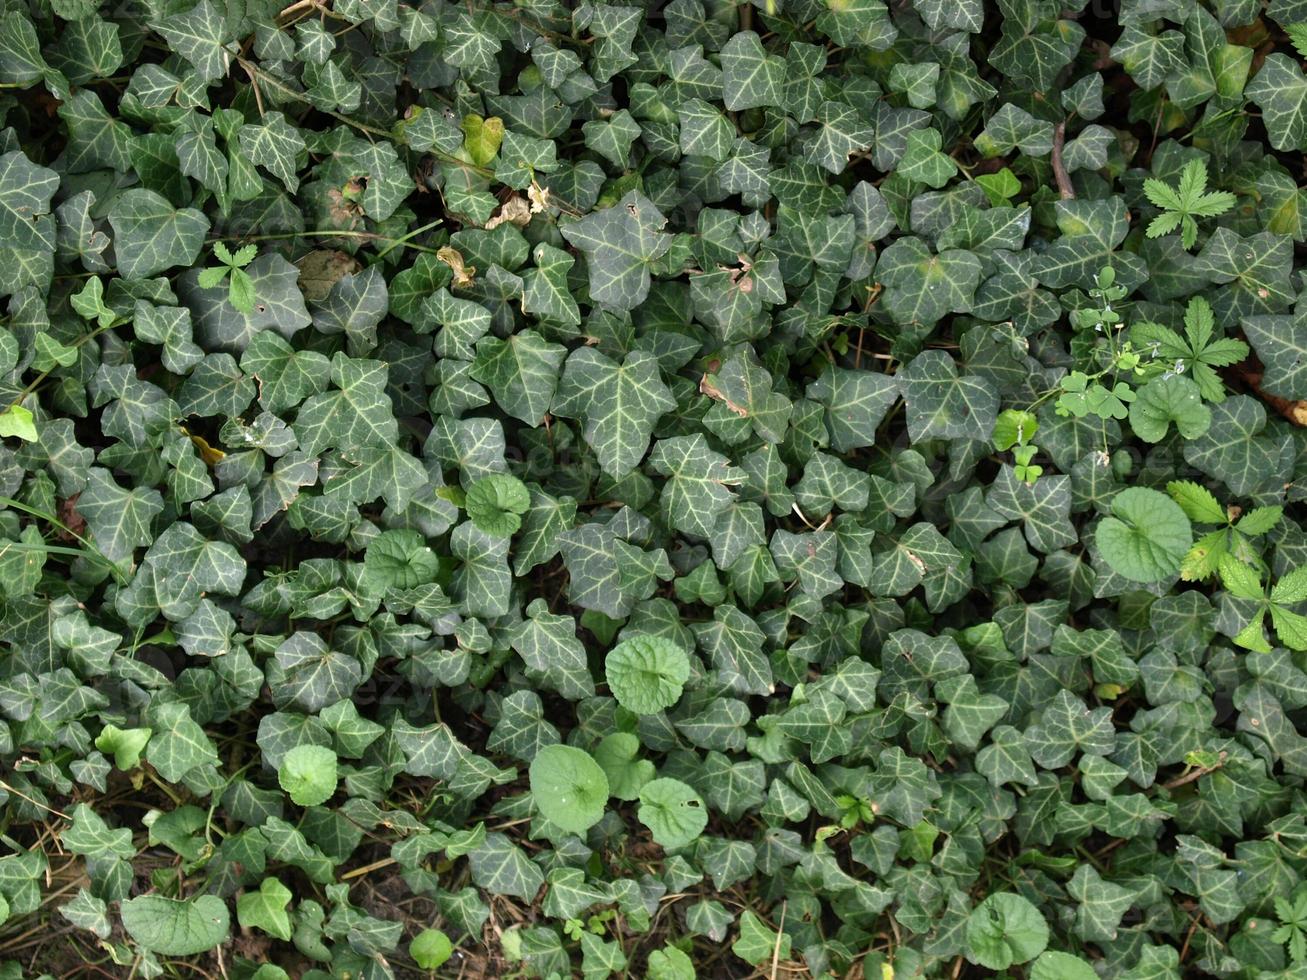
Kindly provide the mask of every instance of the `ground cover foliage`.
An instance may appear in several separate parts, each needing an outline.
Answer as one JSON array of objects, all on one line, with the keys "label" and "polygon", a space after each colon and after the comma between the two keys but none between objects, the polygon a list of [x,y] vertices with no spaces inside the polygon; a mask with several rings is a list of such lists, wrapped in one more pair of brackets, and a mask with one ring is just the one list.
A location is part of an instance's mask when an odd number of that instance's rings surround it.
[{"label": "ground cover foliage", "polygon": [[760,4],[320,0],[0,0],[0,437],[0,976],[493,977],[1009,976],[1046,979],[1299,976],[1307,960],[1306,623],[1307,325],[1297,251],[1307,233],[1302,150],[1307,147],[1307,5],[1297,0],[1123,0],[1118,10],[1051,0],[763,0]]}]

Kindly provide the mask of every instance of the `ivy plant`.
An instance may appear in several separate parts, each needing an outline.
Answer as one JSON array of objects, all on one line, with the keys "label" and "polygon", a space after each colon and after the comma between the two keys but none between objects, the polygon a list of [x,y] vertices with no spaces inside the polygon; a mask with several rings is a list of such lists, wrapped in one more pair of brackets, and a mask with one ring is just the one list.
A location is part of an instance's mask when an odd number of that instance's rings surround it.
[{"label": "ivy plant", "polygon": [[0,0],[0,977],[412,978],[1020,977],[1024,980],[1267,980],[1302,973],[1307,945],[1307,378],[1306,5],[1299,0],[659,0],[298,0]]}]

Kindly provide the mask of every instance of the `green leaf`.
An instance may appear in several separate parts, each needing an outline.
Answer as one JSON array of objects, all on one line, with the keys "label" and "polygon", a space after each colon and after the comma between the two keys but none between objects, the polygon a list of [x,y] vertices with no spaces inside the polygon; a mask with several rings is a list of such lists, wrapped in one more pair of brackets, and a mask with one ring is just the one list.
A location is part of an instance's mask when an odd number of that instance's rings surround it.
[{"label": "green leaf", "polygon": [[696,980],[697,975],[690,957],[679,949],[669,945],[650,953],[647,960],[647,980]]},{"label": "green leaf", "polygon": [[35,165],[19,150],[0,155],[0,237],[6,248],[34,250],[52,252],[55,245],[55,225],[50,213],[50,202],[59,184],[59,178],[55,171]]},{"label": "green leaf", "polygon": [[248,891],[237,899],[237,919],[242,928],[257,928],[270,935],[288,941],[292,935],[292,926],[288,909],[292,896],[292,891],[276,878],[263,878],[257,891]]},{"label": "green leaf", "polygon": [[96,749],[113,756],[116,767],[123,771],[128,771],[140,765],[140,757],[151,737],[153,731],[148,728],[137,728],[121,729],[111,724],[106,724],[95,740]]},{"label": "green leaf", "polygon": [[602,819],[609,793],[609,784],[603,769],[585,751],[565,745],[552,745],[541,748],[530,765],[530,786],[535,806],[547,820],[569,833],[582,834]]},{"label": "green leaf", "polygon": [[441,930],[430,928],[421,931],[409,944],[409,954],[420,968],[433,971],[444,965],[453,956],[453,945],[448,936]]},{"label": "green leaf", "polygon": [[552,410],[555,414],[584,420],[584,438],[594,451],[604,472],[616,480],[626,476],[646,454],[654,426],[660,416],[677,406],[662,378],[655,357],[643,351],[631,351],[620,364],[592,347],[581,347],[568,356]]},{"label": "green leaf", "polygon": [[123,925],[129,935],[145,950],[165,956],[190,956],[209,951],[228,938],[230,918],[226,903],[214,895],[202,895],[190,900],[177,900],[158,895],[146,895],[124,901],[121,908]]},{"label": "green leaf", "polygon": [[475,359],[471,371],[472,377],[486,385],[494,396],[496,402],[507,414],[531,425],[540,424],[553,399],[566,349],[560,345],[547,343],[536,331],[524,330],[505,340],[487,337],[477,342]]},{"label": "green leaf", "polygon": [[731,946],[731,952],[746,962],[756,965],[764,965],[774,962],[778,959],[788,959],[790,954],[790,935],[768,928],[754,912],[747,910],[740,917],[740,936]]},{"label": "green leaf", "polygon": [[690,663],[686,651],[673,641],[661,637],[637,636],[621,642],[608,653],[605,662],[605,671],[610,690],[622,706],[638,714],[653,714],[675,704],[690,673]]},{"label": "green leaf", "polygon": [[39,442],[39,437],[32,412],[24,406],[18,405],[11,405],[0,414],[0,438],[17,438],[27,442]]},{"label": "green leaf", "polygon": [[1273,53],[1267,57],[1255,76],[1245,87],[1245,95],[1260,107],[1271,145],[1277,150],[1288,151],[1307,149],[1307,80],[1296,61],[1281,53]]},{"label": "green leaf", "polygon": [[492,474],[480,479],[468,489],[464,505],[469,517],[479,529],[495,537],[510,537],[521,527],[521,515],[527,512],[531,504],[530,494],[525,484],[508,474]]},{"label": "green leaf", "polygon": [[296,804],[308,807],[317,806],[324,803],[334,795],[337,787],[337,756],[331,749],[319,745],[305,744],[293,747],[284,755],[278,768],[278,782]]},{"label": "green leaf", "polygon": [[653,202],[637,191],[631,191],[615,205],[560,227],[564,238],[586,256],[590,297],[602,306],[616,310],[631,310],[643,302],[648,295],[651,279],[650,268],[671,246],[671,236],[661,231],[667,221]]},{"label": "green leaf", "polygon": [[667,849],[683,847],[698,838],[707,826],[708,813],[702,798],[687,784],[671,778],[659,778],[647,783],[640,791],[639,821],[648,828],[655,842]]},{"label": "green leaf", "polygon": [[440,560],[419,532],[409,529],[385,530],[369,543],[364,556],[365,578],[378,593],[391,588],[410,589],[436,580],[440,570]]},{"label": "green leaf", "polygon": [[132,189],[121,193],[110,208],[108,219],[114,233],[114,247],[118,262],[118,272],[127,279],[142,279],[178,266],[190,266],[196,261],[211,223],[203,213],[192,208],[174,209],[164,197],[152,190]]},{"label": "green leaf", "polygon": [[620,800],[631,801],[638,799],[641,789],[655,777],[655,768],[653,763],[646,759],[636,759],[640,746],[638,737],[628,732],[616,732],[606,736],[595,749],[594,758],[604,771],[608,779],[610,795]]},{"label": "green leaf", "polygon": [[966,954],[969,961],[992,970],[1005,970],[1012,965],[1028,962],[1044,951],[1049,940],[1048,925],[1038,909],[1022,896],[1013,893],[999,892],[989,896],[972,911],[966,925]]},{"label": "green leaf", "polygon": [[1198,386],[1186,378],[1179,376],[1164,376],[1152,380],[1137,391],[1135,400],[1130,403],[1129,414],[1131,427],[1140,438],[1151,443],[1161,442],[1173,423],[1181,436],[1187,439],[1197,438],[1207,431],[1211,423],[1211,411],[1203,404]]},{"label": "green leaf", "polygon": [[1167,492],[1179,505],[1189,519],[1197,523],[1222,524],[1227,521],[1227,514],[1212,493],[1204,487],[1189,481],[1173,481],[1167,484]]},{"label": "green leaf", "polygon": [[1095,537],[1096,544],[1104,559],[1115,571],[1133,581],[1144,582],[1160,581],[1175,574],[1192,541],[1192,532],[1188,518],[1178,504],[1160,492],[1142,487],[1132,487],[1118,493],[1112,500],[1112,515],[1100,521]]},{"label": "green leaf", "polygon": [[1296,316],[1247,316],[1241,321],[1245,334],[1265,368],[1261,383],[1263,389],[1272,395],[1289,400],[1307,400],[1307,320],[1301,313]]},{"label": "green leaf", "polygon": [[1079,957],[1067,953],[1050,950],[1046,950],[1037,957],[1031,966],[1030,980],[1093,980],[1097,975],[1089,964]]}]

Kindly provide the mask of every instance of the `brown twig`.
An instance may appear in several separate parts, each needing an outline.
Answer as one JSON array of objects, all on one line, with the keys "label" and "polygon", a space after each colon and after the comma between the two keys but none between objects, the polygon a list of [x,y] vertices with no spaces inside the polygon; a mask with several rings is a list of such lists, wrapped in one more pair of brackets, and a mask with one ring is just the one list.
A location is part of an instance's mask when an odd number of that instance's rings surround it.
[{"label": "brown twig", "polygon": [[1072,200],[1076,196],[1063,160],[1063,148],[1065,141],[1065,133],[1066,125],[1065,120],[1058,123],[1055,127],[1051,155],[1051,162],[1055,180],[1062,200]]},{"label": "brown twig", "polygon": [[1264,370],[1259,360],[1250,357],[1243,362],[1234,366],[1230,369],[1234,376],[1244,383],[1264,402],[1297,427],[1307,427],[1307,400],[1289,400],[1267,392],[1262,386]]},{"label": "brown twig", "polygon": [[1216,764],[1209,766],[1202,766],[1192,770],[1174,779],[1162,784],[1165,789],[1172,790],[1193,782],[1221,768],[1224,764],[1226,753],[1222,752],[1221,757]]}]

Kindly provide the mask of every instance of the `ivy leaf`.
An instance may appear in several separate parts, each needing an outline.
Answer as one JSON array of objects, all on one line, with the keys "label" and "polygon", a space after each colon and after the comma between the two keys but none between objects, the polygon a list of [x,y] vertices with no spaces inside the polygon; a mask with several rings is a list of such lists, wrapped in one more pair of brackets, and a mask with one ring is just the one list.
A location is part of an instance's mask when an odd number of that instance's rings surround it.
[{"label": "ivy leaf", "polygon": [[464,523],[455,528],[450,541],[450,551],[463,562],[455,581],[467,614],[473,616],[501,616],[508,610],[512,580],[507,561],[508,538],[488,535],[472,524]]},{"label": "ivy leaf", "polygon": [[35,165],[20,151],[15,150],[0,156],[0,238],[7,248],[53,252],[55,245],[55,224],[53,218],[49,217],[51,200],[59,184],[59,178],[55,171]]},{"label": "ivy leaf", "polygon": [[1111,711],[1107,708],[1090,710],[1073,693],[1062,689],[1043,711],[1039,722],[1026,730],[1025,739],[1031,755],[1038,764],[1049,769],[1056,769],[1066,764],[1079,750],[1087,755],[1108,755],[1114,747],[1114,733],[1111,721]]},{"label": "ivy leaf", "polygon": [[155,28],[169,43],[171,50],[176,51],[194,66],[200,79],[205,82],[213,82],[227,74],[231,56],[225,45],[229,39],[224,16],[210,0],[200,0],[186,10],[175,13],[158,23]]},{"label": "ivy leaf", "polygon": [[1262,383],[1264,390],[1278,397],[1293,400],[1307,399],[1307,324],[1306,314],[1300,313],[1295,316],[1277,315],[1245,317],[1241,322],[1245,333],[1265,368]]},{"label": "ivy leaf", "polygon": [[251,309],[243,312],[232,303],[229,290],[220,285],[207,289],[199,282],[199,273],[193,270],[182,277],[178,291],[193,315],[197,336],[206,348],[240,353],[244,351],[261,331],[271,329],[288,339],[313,322],[298,286],[299,270],[279,254],[266,254],[254,260],[244,271],[249,278],[255,301]]},{"label": "ivy leaf", "polygon": [[295,193],[299,187],[298,164],[305,150],[305,143],[297,128],[289,124],[281,112],[272,112],[263,116],[258,124],[249,124],[242,126],[238,133],[240,152],[252,163],[263,167],[280,179],[291,193]]},{"label": "ivy leaf", "polygon": [[237,916],[239,924],[244,928],[257,928],[268,934],[286,941],[290,940],[292,933],[290,916],[287,910],[292,897],[292,891],[275,878],[264,878],[257,891],[248,891],[237,899]]},{"label": "ivy leaf", "polygon": [[338,352],[331,361],[330,372],[333,389],[310,397],[299,408],[295,426],[301,448],[310,455],[317,455],[329,448],[352,449],[369,446],[386,447],[393,445],[399,433],[390,398],[386,394],[387,368],[382,362],[350,358]]},{"label": "ivy leaf", "polygon": [[527,606],[525,619],[508,633],[508,643],[521,657],[531,675],[569,699],[588,697],[594,694],[594,682],[590,672],[585,648],[577,637],[576,622],[571,616],[551,614],[544,599],[535,599]]},{"label": "ivy leaf", "polygon": [[1271,145],[1277,150],[1292,151],[1307,148],[1307,80],[1297,62],[1283,54],[1273,53],[1267,57],[1255,76],[1245,87],[1245,95],[1260,107]]},{"label": "ivy leaf", "polygon": [[215,895],[202,895],[190,900],[177,900],[158,895],[146,895],[123,901],[121,909],[123,925],[127,932],[142,948],[163,956],[192,956],[212,949],[229,937],[230,917],[225,901]]},{"label": "ivy leaf", "polygon": [[568,356],[552,411],[558,415],[583,419],[585,440],[594,450],[604,472],[616,479],[622,478],[634,468],[645,455],[654,426],[660,416],[674,409],[676,404],[661,377],[656,357],[642,351],[631,351],[620,364],[592,347],[581,347]]},{"label": "ivy leaf", "polygon": [[886,288],[881,302],[898,324],[932,326],[950,312],[964,313],[969,311],[983,270],[980,261],[973,253],[959,249],[949,249],[934,255],[923,239],[906,237],[898,240],[886,249],[878,265],[877,275]]},{"label": "ivy leaf", "polygon": [[78,501],[78,510],[87,523],[92,539],[104,556],[115,563],[131,556],[136,548],[150,544],[153,539],[153,522],[164,510],[163,498],[155,490],[143,488],[123,489],[106,469],[95,467],[88,471],[88,484]]},{"label": "ivy leaf", "polygon": [[534,330],[524,330],[505,340],[494,337],[486,337],[477,343],[471,375],[490,389],[498,405],[508,414],[530,425],[540,424],[554,397],[559,370],[567,353],[565,347],[547,342]]},{"label": "ivy leaf", "polygon": [[544,242],[536,245],[533,251],[533,266],[524,276],[522,307],[523,312],[547,322],[567,327],[580,325],[581,319],[579,308],[568,287],[567,276],[575,261],[571,255]]},{"label": "ivy leaf", "polygon": [[614,310],[631,310],[643,302],[648,295],[651,279],[650,268],[671,246],[671,235],[661,232],[667,220],[649,199],[635,190],[624,196],[616,205],[587,215],[582,219],[560,226],[564,238],[586,256],[590,295],[595,302]]},{"label": "ivy leaf", "polygon": [[143,279],[174,267],[192,265],[197,259],[210,225],[203,213],[191,208],[176,209],[161,195],[151,190],[133,189],[121,193],[110,208],[108,219],[114,233],[114,246],[119,272],[125,279]]},{"label": "ivy leaf", "polygon": [[993,430],[999,407],[998,395],[989,382],[981,378],[959,377],[953,361],[945,351],[930,350],[924,352],[913,359],[901,376],[901,383],[907,408],[909,430],[913,441],[935,438],[987,440]]},{"label": "ivy leaf", "polygon": [[193,611],[202,593],[237,595],[246,575],[246,563],[230,544],[207,540],[190,523],[178,522],[169,526],[150,546],[144,561],[151,574],[154,590],[160,609],[168,616],[181,619]]},{"label": "ivy leaf", "polygon": [[670,525],[678,530],[706,539],[713,537],[716,520],[732,499],[731,487],[743,481],[743,472],[730,464],[725,456],[712,450],[700,432],[693,435],[664,439],[657,444],[650,460],[652,468],[667,479],[661,495],[662,508]]},{"label": "ivy leaf", "polygon": [[757,34],[751,31],[743,31],[733,35],[721,49],[722,75],[722,88],[725,108],[732,112],[746,109],[781,105],[785,74],[785,64],[782,59],[769,56],[764,49]]}]

